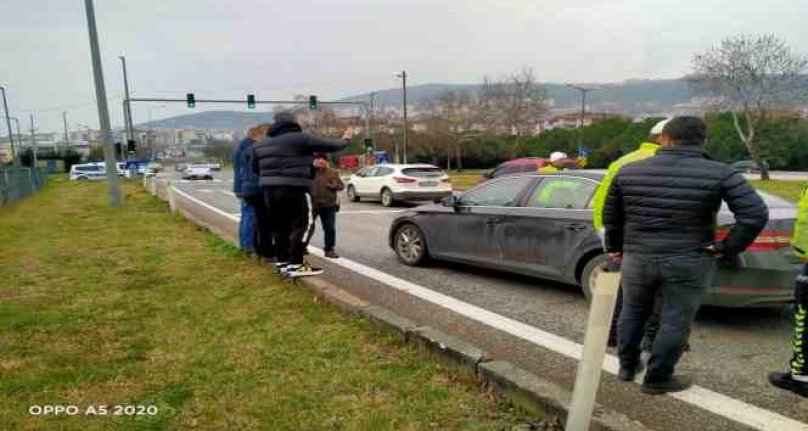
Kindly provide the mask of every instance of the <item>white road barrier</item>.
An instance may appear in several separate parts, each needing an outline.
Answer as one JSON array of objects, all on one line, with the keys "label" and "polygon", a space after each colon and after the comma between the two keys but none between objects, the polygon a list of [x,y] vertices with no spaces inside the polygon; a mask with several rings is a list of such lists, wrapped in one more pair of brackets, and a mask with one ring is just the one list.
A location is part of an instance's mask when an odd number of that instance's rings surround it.
[{"label": "white road barrier", "polygon": [[601,271],[597,277],[592,297],[585,335],[583,352],[577,371],[575,384],[565,430],[570,431],[587,431],[591,422],[605,357],[611,323],[621,279],[620,273]]}]

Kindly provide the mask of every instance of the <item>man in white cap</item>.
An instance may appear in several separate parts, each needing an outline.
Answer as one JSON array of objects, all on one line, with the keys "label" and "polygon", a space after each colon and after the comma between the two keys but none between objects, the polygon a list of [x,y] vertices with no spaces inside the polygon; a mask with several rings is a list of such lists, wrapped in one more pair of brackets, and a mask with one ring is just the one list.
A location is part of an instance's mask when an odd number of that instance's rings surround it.
[{"label": "man in white cap", "polygon": [[568,159],[568,155],[563,152],[557,151],[550,154],[549,160],[549,164],[544,166],[537,171],[540,173],[551,173],[558,172],[564,169],[565,167],[563,163]]},{"label": "man in white cap", "polygon": [[[603,222],[603,209],[606,197],[612,181],[622,167],[628,164],[653,157],[662,146],[660,140],[664,127],[670,119],[668,118],[655,124],[650,131],[648,141],[644,142],[635,150],[619,158],[610,164],[607,171],[594,195],[592,203],[593,207],[593,224],[602,240],[604,229]],[[622,291],[618,291],[618,297],[611,327],[608,345],[616,346],[616,327],[621,307]],[[655,313],[648,326],[646,336],[648,342],[654,337],[658,328],[658,313]]]}]

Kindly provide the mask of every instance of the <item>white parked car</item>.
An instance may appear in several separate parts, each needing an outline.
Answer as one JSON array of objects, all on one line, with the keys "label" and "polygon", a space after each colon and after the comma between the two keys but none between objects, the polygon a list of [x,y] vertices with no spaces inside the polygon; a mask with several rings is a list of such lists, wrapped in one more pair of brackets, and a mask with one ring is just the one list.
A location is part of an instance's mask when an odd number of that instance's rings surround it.
[{"label": "white parked car", "polygon": [[187,166],[183,172],[182,177],[184,179],[198,179],[209,180],[213,179],[212,169],[205,165],[201,165],[193,164]]},{"label": "white parked car", "polygon": [[350,201],[356,202],[364,198],[381,200],[382,205],[389,207],[400,201],[425,200],[431,200],[437,202],[453,193],[450,179],[446,173],[436,166],[425,164],[383,164],[363,168],[350,177],[347,184],[347,194]]},{"label": "white parked car", "polygon": [[97,180],[103,180],[106,176],[106,169],[104,163],[96,162],[95,163],[75,164],[71,166],[69,176],[70,180],[74,181]]}]

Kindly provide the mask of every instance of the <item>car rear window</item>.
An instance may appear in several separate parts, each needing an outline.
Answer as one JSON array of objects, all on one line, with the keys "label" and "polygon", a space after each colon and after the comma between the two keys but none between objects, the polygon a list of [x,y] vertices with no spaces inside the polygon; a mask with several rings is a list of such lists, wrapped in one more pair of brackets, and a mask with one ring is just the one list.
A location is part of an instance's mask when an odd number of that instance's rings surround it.
[{"label": "car rear window", "polygon": [[406,168],[401,171],[405,175],[414,177],[419,178],[437,178],[443,176],[443,171],[438,168],[421,167],[417,168]]}]

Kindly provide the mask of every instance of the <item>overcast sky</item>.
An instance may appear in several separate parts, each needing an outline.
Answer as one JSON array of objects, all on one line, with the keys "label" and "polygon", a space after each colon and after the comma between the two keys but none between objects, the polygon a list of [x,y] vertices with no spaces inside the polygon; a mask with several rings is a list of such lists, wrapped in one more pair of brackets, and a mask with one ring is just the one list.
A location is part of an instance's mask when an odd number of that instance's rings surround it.
[{"label": "overcast sky", "polygon": [[[324,100],[400,85],[392,73],[406,68],[412,85],[423,83],[477,83],[484,74],[501,75],[526,65],[533,67],[539,80],[555,82],[619,81],[632,78],[673,78],[688,72],[692,55],[733,34],[771,32],[787,40],[796,51],[808,52],[808,1],[802,0],[419,0],[95,0],[106,85],[113,126],[122,126],[122,79],[118,55],[126,55],[132,96],[179,97],[192,90],[198,98],[244,98],[254,92],[259,99],[288,98],[295,94],[318,94]],[[41,130],[61,130],[61,110],[67,110],[70,129],[82,126],[98,127],[83,0],[1,0],[0,9],[0,82],[8,87],[10,111],[28,126],[28,113],[35,112]],[[159,107],[151,108],[154,119],[188,111],[183,107]],[[149,114],[145,104],[134,108],[135,122],[144,122]]]}]

